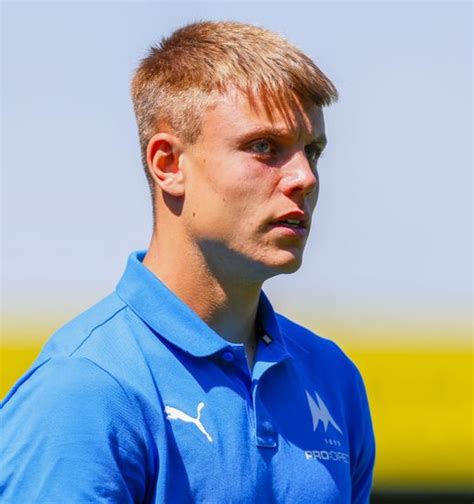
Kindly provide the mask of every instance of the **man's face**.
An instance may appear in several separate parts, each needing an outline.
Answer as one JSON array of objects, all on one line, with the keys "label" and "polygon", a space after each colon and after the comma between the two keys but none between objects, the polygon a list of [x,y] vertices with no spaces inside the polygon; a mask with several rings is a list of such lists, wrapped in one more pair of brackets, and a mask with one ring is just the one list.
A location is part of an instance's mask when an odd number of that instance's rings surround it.
[{"label": "man's face", "polygon": [[303,251],[310,229],[311,219],[318,197],[319,182],[316,166],[318,157],[326,143],[322,109],[314,105],[294,112],[295,127],[288,126],[282,118],[277,118],[272,122],[262,113],[257,113],[240,93],[223,96],[215,107],[210,108],[204,116],[201,135],[195,144],[186,148],[183,160],[186,164],[183,215],[188,234],[204,253],[211,266],[242,279],[261,281],[280,273],[289,273],[297,270],[301,264]]}]

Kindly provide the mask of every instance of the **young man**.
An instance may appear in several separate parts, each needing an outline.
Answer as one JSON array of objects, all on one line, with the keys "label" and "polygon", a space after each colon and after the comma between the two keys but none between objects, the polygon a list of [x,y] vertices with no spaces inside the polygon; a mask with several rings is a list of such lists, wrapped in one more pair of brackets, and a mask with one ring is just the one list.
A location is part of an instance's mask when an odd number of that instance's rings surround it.
[{"label": "young man", "polygon": [[276,314],[261,288],[265,280],[278,274],[295,272],[300,266],[318,195],[317,160],[326,143],[322,107],[338,97],[334,86],[309,58],[274,33],[245,24],[204,22],[186,26],[165,39],[140,65],[133,80],[132,90],[146,172],[153,197],[154,231],[148,250],[133,253],[115,292],[59,330],[3,402],[3,446],[0,488],[5,502],[86,502],[367,503],[369,498],[374,460],[374,439],[365,388],[357,369],[335,344]]}]

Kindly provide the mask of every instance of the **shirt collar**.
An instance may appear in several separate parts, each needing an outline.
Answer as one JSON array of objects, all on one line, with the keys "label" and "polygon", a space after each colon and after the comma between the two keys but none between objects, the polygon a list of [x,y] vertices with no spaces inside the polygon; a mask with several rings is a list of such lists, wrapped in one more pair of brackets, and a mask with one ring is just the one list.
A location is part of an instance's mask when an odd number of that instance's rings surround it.
[{"label": "shirt collar", "polygon": [[[164,283],[142,263],[146,250],[130,253],[125,271],[116,287],[117,294],[134,312],[154,330],[173,344],[186,352],[198,357],[208,356],[229,347],[230,343],[221,337],[204,322],[192,309],[177,297]],[[282,360],[289,356],[272,306],[266,295],[261,291],[258,310],[258,319],[264,334],[269,335],[272,341],[263,343],[273,347],[273,353],[278,353],[278,360]]]}]

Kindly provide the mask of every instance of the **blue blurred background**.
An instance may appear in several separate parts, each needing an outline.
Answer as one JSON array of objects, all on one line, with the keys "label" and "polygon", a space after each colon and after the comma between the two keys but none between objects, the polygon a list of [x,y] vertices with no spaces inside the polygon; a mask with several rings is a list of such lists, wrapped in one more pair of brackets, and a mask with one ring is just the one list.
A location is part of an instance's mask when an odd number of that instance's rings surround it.
[{"label": "blue blurred background", "polygon": [[272,279],[263,287],[278,310],[339,343],[361,369],[367,385],[378,443],[375,489],[379,494],[396,493],[437,496],[472,492],[473,485],[472,418],[472,3],[468,2],[122,2],[5,2],[2,4],[2,319],[2,395],[26,368],[52,331],[114,289],[130,251],[148,247],[152,224],[150,199],[142,167],[129,89],[132,73],[149,46],[185,23],[203,19],[236,20],[257,24],[281,33],[312,57],[340,91],[340,101],[325,111],[329,146],[320,164],[321,192],[303,267],[296,274]]}]

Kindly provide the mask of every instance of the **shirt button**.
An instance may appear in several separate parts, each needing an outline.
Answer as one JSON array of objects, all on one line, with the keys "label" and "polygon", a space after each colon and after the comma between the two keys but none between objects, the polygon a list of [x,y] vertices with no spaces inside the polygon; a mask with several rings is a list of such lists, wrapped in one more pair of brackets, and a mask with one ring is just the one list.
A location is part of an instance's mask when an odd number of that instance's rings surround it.
[{"label": "shirt button", "polygon": [[234,356],[232,352],[228,351],[227,351],[222,354],[223,359],[227,362],[230,362],[234,361]]}]

